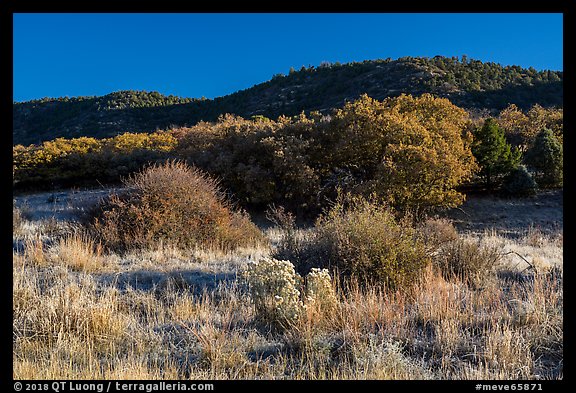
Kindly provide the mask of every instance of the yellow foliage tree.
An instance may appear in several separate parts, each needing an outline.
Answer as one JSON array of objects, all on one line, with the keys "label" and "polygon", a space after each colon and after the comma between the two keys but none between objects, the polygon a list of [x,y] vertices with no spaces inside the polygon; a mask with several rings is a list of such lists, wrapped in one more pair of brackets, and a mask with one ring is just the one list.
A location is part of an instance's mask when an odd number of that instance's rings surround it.
[{"label": "yellow foliage tree", "polygon": [[550,129],[561,143],[563,139],[563,109],[553,108],[544,108],[537,104],[525,113],[519,109],[516,105],[512,104],[501,111],[497,119],[498,125],[504,129],[508,140],[512,145],[519,148],[522,152],[526,152],[530,148],[534,142],[537,134],[544,129]]},{"label": "yellow foliage tree", "polygon": [[343,165],[363,173],[355,189],[364,193],[375,193],[396,208],[404,211],[409,210],[419,214],[435,207],[453,207],[463,202],[464,196],[454,188],[470,178],[478,168],[470,149],[471,137],[464,132],[468,116],[467,112],[447,100],[426,94],[416,98],[408,95],[377,101],[365,95],[355,102],[346,104],[344,108],[336,112],[330,134],[339,140],[335,142],[334,165]]}]

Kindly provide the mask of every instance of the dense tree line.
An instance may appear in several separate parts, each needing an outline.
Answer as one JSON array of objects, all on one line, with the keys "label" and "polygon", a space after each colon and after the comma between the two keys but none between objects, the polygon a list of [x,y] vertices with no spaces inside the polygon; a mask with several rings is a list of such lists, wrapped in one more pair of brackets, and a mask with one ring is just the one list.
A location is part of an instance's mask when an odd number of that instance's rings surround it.
[{"label": "dense tree line", "polygon": [[166,159],[177,144],[176,139],[168,133],[162,132],[148,134],[125,133],[113,138],[99,139],[84,137],[69,139],[60,138],[37,145],[31,145],[27,147],[20,145],[13,146],[13,163],[14,187],[25,189],[44,189],[56,187],[68,187],[82,184],[93,185],[99,182],[105,183],[116,182],[122,177],[139,170],[143,166],[155,161]]},{"label": "dense tree line", "polygon": [[[525,123],[510,121],[510,114],[518,109],[508,107],[495,118],[472,119],[466,111],[452,104],[449,100],[426,94],[419,97],[404,95],[379,101],[365,95],[328,115],[317,112],[290,117],[282,116],[274,120],[259,116],[248,119],[232,115],[221,116],[217,122],[201,122],[193,126],[148,134],[126,133],[113,138],[101,139],[90,138],[58,139],[27,147],[20,145],[13,147],[14,179],[16,188],[64,186],[81,183],[114,182],[150,163],[176,158],[203,169],[214,177],[243,205],[263,208],[274,202],[301,211],[314,211],[343,192],[376,197],[399,210],[418,214],[438,208],[458,206],[465,198],[459,187],[468,184],[485,185],[493,191],[505,186],[513,189],[518,180],[509,178],[514,173],[518,177],[535,175],[539,185],[545,187],[561,185],[562,162],[561,121],[556,110],[546,110],[540,107],[531,109],[528,115],[518,110],[522,116],[540,119],[541,130],[536,134],[519,132],[517,125]],[[526,164],[530,172],[517,171],[520,164]],[[548,125],[556,126],[556,132],[549,130]],[[526,193],[518,188],[517,194]]]},{"label": "dense tree line", "polygon": [[110,180],[130,172],[145,162],[170,157],[184,159],[220,179],[224,187],[232,192],[237,200],[248,205],[264,206],[271,203],[282,203],[295,208],[313,209],[334,196],[337,190],[362,194],[375,194],[397,208],[423,210],[438,206],[455,206],[464,197],[453,188],[471,177],[475,167],[467,136],[463,134],[468,115],[464,110],[453,105],[448,100],[426,95],[417,98],[403,95],[381,101],[364,96],[327,116],[317,113],[273,120],[260,116],[249,120],[230,115],[222,116],[217,123],[202,122],[191,128],[151,134],[126,134],[103,140],[90,138],[58,139],[35,146],[14,148],[15,181],[21,186],[81,179],[97,179]]}]

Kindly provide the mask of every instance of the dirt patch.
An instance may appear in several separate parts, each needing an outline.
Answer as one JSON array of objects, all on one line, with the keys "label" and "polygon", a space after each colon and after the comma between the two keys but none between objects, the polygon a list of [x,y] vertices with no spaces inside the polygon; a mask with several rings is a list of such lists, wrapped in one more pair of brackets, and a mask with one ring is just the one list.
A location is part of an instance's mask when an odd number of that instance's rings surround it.
[{"label": "dirt patch", "polygon": [[450,210],[446,215],[454,221],[457,228],[461,231],[476,233],[491,229],[504,236],[515,236],[524,234],[528,231],[535,229],[547,234],[555,234],[563,231],[563,189],[539,192],[535,197],[523,198],[500,198],[492,196],[482,196],[474,195],[468,197],[466,202],[459,208]]},{"label": "dirt patch", "polygon": [[25,218],[30,221],[38,221],[53,218],[59,221],[73,221],[77,220],[82,212],[86,209],[96,204],[101,199],[107,196],[114,191],[122,190],[118,188],[97,188],[99,189],[71,190],[67,190],[54,192],[34,193],[17,195],[13,197],[14,205],[21,210]]}]

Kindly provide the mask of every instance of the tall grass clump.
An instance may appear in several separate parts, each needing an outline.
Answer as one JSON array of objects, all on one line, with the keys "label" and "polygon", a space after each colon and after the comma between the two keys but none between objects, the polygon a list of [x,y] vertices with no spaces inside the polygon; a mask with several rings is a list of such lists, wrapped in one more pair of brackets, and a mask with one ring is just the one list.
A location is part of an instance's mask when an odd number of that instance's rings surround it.
[{"label": "tall grass clump", "polygon": [[101,203],[94,214],[91,226],[99,240],[110,249],[119,250],[156,247],[160,244],[189,248],[199,247],[225,251],[233,250],[241,246],[255,245],[263,240],[263,235],[244,212],[235,210],[215,181],[199,170],[177,161],[170,161],[165,163],[153,165],[123,181],[128,191],[122,194],[113,195]]},{"label": "tall grass clump", "polygon": [[13,235],[17,235],[21,234],[24,220],[21,210],[14,205],[13,206]]},{"label": "tall grass clump", "polygon": [[55,251],[51,258],[54,263],[65,266],[75,271],[90,272],[96,271],[104,267],[105,259],[102,255],[102,248],[100,244],[96,242],[85,233],[80,232],[68,235],[58,239],[54,247]]}]

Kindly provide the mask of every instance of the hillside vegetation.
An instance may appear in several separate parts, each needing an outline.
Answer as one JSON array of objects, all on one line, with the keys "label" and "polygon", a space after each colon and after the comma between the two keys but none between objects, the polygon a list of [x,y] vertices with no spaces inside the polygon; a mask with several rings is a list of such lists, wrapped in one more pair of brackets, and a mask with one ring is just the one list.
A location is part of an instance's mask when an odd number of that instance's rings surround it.
[{"label": "hillside vegetation", "polygon": [[259,116],[248,119],[232,115],[221,116],[216,122],[201,122],[191,127],[182,127],[151,133],[125,133],[109,138],[99,139],[88,137],[68,139],[58,138],[39,145],[13,146],[14,184],[16,190],[27,190],[114,183],[150,164],[177,159],[200,168],[217,179],[232,199],[246,208],[264,209],[270,204],[280,204],[294,211],[318,213],[328,201],[332,201],[342,192],[366,196],[374,194],[382,201],[401,211],[410,211],[417,215],[437,209],[457,206],[464,201],[464,189],[483,188],[493,191],[501,189],[510,195],[532,195],[537,187],[552,188],[562,185],[563,110],[536,105],[524,112],[512,104],[493,118],[481,116],[471,117],[465,110],[444,99],[427,94],[416,97],[404,95],[379,101],[365,95],[328,114],[316,112],[291,117],[281,116],[274,120]]},{"label": "hillside vegetation", "polygon": [[[409,58],[305,68],[218,100],[192,100],[141,92],[122,92],[103,97],[47,100],[15,104],[15,140],[40,142],[13,145],[14,191],[67,188],[71,190],[31,196],[15,195],[13,214],[13,372],[14,379],[468,379],[530,380],[563,378],[563,143],[562,74],[438,57],[430,60]],[[99,184],[100,189],[81,192],[79,187]],[[264,215],[272,224],[259,223]]]},{"label": "hillside vegetation", "polygon": [[291,69],[287,75],[277,74],[271,80],[231,94],[213,99],[199,99],[165,96],[157,92],[121,91],[98,97],[53,98],[13,103],[13,144],[36,144],[59,137],[74,138],[83,136],[99,138],[111,137],[124,132],[152,132],[156,130],[195,125],[199,121],[216,121],[221,114],[230,113],[247,118],[257,115],[273,118],[283,115],[290,116],[316,110],[326,114],[333,108],[340,108],[348,101],[354,101],[363,94],[379,100],[404,93],[414,95],[429,93],[450,99],[453,103],[468,110],[500,111],[512,103],[524,111],[537,104],[544,107],[561,107],[563,100],[563,72],[502,65],[465,58],[437,56],[433,58],[416,58],[410,57],[339,64],[322,63],[318,66],[304,66],[298,70]]}]

